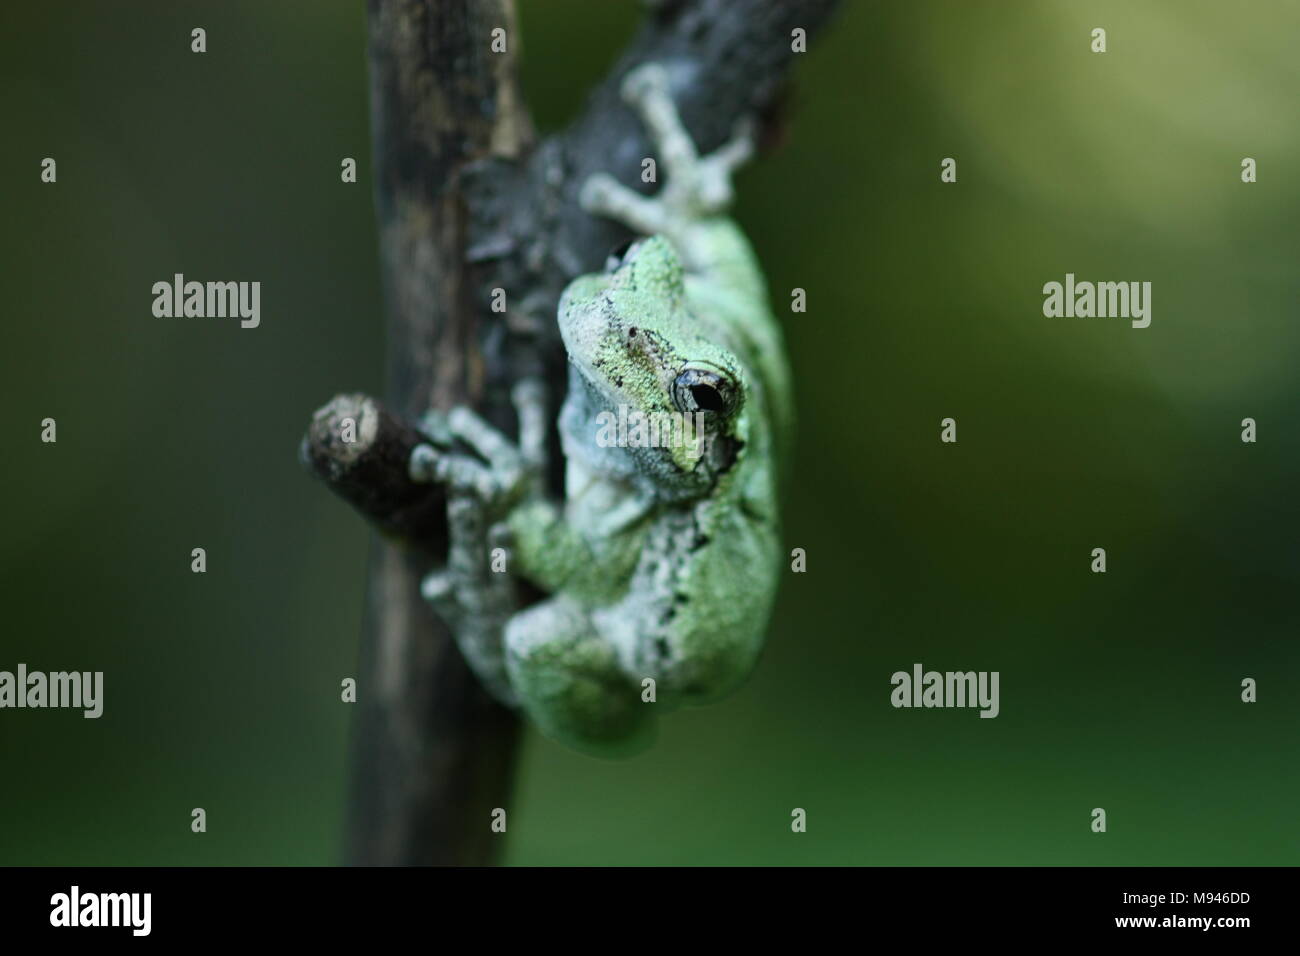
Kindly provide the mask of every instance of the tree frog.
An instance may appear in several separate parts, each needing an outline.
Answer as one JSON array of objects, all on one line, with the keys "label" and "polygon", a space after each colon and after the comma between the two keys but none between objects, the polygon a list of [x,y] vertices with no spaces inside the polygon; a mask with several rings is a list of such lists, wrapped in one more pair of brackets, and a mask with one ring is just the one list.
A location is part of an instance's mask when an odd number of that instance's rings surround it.
[{"label": "tree frog", "polygon": [[[586,754],[621,757],[651,743],[658,714],[681,705],[715,702],[745,681],[763,643],[781,564],[778,483],[792,428],[789,375],[779,329],[768,307],[764,280],[745,236],[723,213],[732,199],[731,174],[753,151],[746,128],[715,153],[701,157],[678,117],[665,68],[650,63],[628,72],[621,93],[646,125],[668,179],[658,195],[649,198],[600,173],[583,184],[579,200],[588,213],[619,219],[642,237],[610,257],[604,272],[575,278],[561,296],[557,320],[569,361],[567,394],[557,422],[566,467],[564,500],[548,499],[541,477],[547,458],[548,417],[539,383],[522,382],[512,395],[520,419],[517,444],[464,406],[425,417],[430,443],[418,445],[409,460],[412,478],[447,485],[450,544],[447,566],[426,577],[422,592],[447,622],[471,668],[498,699],[523,710],[546,736]],[[683,420],[683,426],[631,437],[609,427],[619,420]],[[546,598],[523,607],[517,580],[526,580]]]}]

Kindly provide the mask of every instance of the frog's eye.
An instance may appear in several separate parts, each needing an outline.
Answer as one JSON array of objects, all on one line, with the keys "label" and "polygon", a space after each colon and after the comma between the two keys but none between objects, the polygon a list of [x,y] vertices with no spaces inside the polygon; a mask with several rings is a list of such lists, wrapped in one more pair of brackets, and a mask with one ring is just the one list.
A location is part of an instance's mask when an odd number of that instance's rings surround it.
[{"label": "frog's eye", "polygon": [[734,410],[738,393],[735,381],[728,375],[713,367],[688,367],[679,374],[674,382],[673,401],[679,411],[686,414],[701,412],[723,416],[730,415]]},{"label": "frog's eye", "polygon": [[605,272],[613,272],[624,262],[628,254],[639,240],[635,237],[628,239],[614,247],[608,254],[605,264]]}]

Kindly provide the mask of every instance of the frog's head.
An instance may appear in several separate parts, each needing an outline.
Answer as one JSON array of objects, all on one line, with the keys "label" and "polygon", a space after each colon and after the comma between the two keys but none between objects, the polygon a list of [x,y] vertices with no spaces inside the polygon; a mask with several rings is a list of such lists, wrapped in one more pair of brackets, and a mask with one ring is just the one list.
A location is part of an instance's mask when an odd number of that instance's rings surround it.
[{"label": "frog's head", "polygon": [[[687,310],[681,261],[665,236],[638,240],[612,254],[605,273],[579,277],[564,291],[559,308],[559,326],[568,355],[588,393],[590,408],[620,417],[640,413],[643,421],[658,421],[658,440],[648,446],[633,445],[627,449],[641,469],[653,472],[657,480],[692,485],[700,483],[734,454],[737,423],[745,400],[742,366],[733,353],[704,336],[699,320]],[[680,430],[662,427],[680,423]]]}]

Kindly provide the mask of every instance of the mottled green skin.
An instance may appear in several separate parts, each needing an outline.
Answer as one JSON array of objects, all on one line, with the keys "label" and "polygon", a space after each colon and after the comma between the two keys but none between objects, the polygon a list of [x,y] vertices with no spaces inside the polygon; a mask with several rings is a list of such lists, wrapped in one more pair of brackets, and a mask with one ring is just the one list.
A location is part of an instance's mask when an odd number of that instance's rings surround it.
[{"label": "mottled green skin", "polygon": [[[745,238],[730,220],[714,217],[683,223],[672,241],[661,235],[637,243],[610,273],[580,277],[566,289],[559,307],[559,324],[570,361],[569,394],[559,420],[567,466],[566,498],[562,505],[536,500],[518,505],[507,518],[514,540],[512,569],[552,597],[511,617],[505,632],[506,672],[519,703],[546,734],[578,750],[605,755],[634,751],[649,743],[655,715],[678,705],[713,702],[736,688],[749,674],[761,648],[781,565],[777,481],[791,423],[788,374],[778,328],[767,307],[764,283]],[[707,412],[703,454],[692,458],[686,448],[600,447],[597,414],[627,406],[648,413],[674,413],[674,381],[688,367],[719,373],[728,401],[722,410]],[[645,678],[655,680],[656,703],[643,701]]]}]

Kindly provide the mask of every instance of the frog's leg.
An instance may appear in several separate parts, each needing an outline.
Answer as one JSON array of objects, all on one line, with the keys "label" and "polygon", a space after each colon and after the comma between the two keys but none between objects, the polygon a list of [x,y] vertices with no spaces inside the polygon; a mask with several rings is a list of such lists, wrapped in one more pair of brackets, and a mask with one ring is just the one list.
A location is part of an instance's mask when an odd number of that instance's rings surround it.
[{"label": "frog's leg", "polygon": [[612,643],[596,630],[586,609],[573,598],[562,594],[515,614],[505,628],[506,658],[509,680],[524,710],[546,735],[573,748],[598,756],[622,756],[644,750],[653,740],[653,704],[642,701],[640,686],[619,667]]},{"label": "frog's leg", "polygon": [[732,173],[753,154],[752,125],[747,121],[739,124],[732,140],[708,156],[701,157],[683,124],[671,97],[668,73],[661,65],[651,62],[629,72],[622,83],[622,95],[643,120],[665,168],[666,183],[658,195],[649,198],[623,185],[604,172],[591,176],[581,188],[580,203],[587,212],[619,220],[632,229],[647,235],[663,233],[680,242],[684,226],[721,214],[733,200]]},{"label": "frog's leg", "polygon": [[[438,430],[465,443],[482,461],[463,453],[440,450],[429,444],[418,445],[411,455],[410,470],[414,480],[443,482],[448,488],[449,550],[447,568],[430,573],[422,583],[422,594],[448,624],[468,665],[499,700],[511,705],[518,703],[505,673],[503,635],[505,624],[518,606],[511,575],[505,524],[490,524],[490,517],[521,496],[546,462],[546,413],[543,386],[529,379],[517,385],[513,396],[519,417],[521,443],[517,448],[509,439],[467,407],[455,407],[443,418],[435,418]],[[506,550],[506,571],[493,570],[493,550]]]}]

